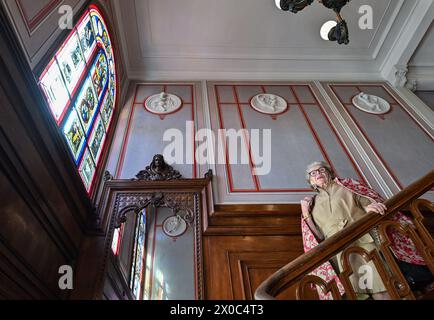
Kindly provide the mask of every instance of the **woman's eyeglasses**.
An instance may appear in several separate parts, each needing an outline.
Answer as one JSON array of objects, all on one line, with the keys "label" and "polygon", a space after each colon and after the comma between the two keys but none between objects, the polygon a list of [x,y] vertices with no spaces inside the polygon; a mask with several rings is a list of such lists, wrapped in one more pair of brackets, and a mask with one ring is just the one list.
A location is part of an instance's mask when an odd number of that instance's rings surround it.
[{"label": "woman's eyeglasses", "polygon": [[308,173],[309,175],[309,176],[313,177],[320,173],[324,173],[328,170],[326,168],[322,167],[316,170],[314,170]]}]

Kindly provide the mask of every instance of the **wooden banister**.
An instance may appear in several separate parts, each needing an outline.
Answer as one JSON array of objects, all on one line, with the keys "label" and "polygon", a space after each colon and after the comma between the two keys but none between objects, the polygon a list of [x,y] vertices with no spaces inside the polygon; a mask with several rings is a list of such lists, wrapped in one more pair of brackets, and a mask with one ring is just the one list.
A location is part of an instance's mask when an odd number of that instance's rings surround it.
[{"label": "wooden banister", "polygon": [[431,189],[434,185],[434,169],[426,175],[405,189],[386,201],[385,204],[388,209],[386,214],[382,216],[376,213],[369,213],[361,219],[324,241],[314,248],[280,269],[261,284],[257,289],[255,293],[255,299],[260,300],[273,300],[275,296],[287,288],[298,282],[310,272],[323,263],[336,255],[343,250],[347,246],[368,232],[382,221],[397,211],[402,209],[408,205],[411,201],[416,199]]}]

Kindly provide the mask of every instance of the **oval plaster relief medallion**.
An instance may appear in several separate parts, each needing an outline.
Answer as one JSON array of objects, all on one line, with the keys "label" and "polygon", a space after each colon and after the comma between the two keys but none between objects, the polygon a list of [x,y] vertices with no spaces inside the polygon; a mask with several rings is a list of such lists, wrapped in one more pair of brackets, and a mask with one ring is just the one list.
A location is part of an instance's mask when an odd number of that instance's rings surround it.
[{"label": "oval plaster relief medallion", "polygon": [[176,95],[163,92],[152,96],[145,100],[145,107],[149,112],[160,115],[166,115],[178,111],[182,106],[182,102],[180,98]]},{"label": "oval plaster relief medallion", "polygon": [[166,218],[163,223],[163,231],[167,236],[172,237],[178,237],[185,233],[187,229],[187,224],[183,218],[178,215],[177,215]]},{"label": "oval plaster relief medallion", "polygon": [[362,111],[372,114],[380,115],[385,114],[389,112],[391,108],[390,104],[384,99],[380,97],[374,95],[370,95],[363,92],[355,96],[352,101],[353,105]]},{"label": "oval plaster relief medallion", "polygon": [[252,108],[261,113],[272,115],[277,115],[283,113],[288,109],[288,105],[285,99],[277,95],[271,94],[258,94],[252,98],[251,103]]}]

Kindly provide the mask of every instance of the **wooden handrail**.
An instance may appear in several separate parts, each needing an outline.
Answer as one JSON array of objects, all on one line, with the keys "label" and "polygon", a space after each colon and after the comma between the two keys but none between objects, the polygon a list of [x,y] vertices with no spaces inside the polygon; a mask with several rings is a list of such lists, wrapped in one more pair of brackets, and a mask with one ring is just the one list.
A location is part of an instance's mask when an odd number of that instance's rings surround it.
[{"label": "wooden handrail", "polygon": [[386,201],[385,204],[388,209],[386,214],[382,216],[376,213],[369,213],[361,219],[327,239],[311,250],[307,252],[283,267],[276,272],[261,284],[256,290],[255,295],[255,300],[273,300],[276,295],[300,280],[307,274],[323,263],[339,253],[347,246],[368,232],[388,216],[405,207],[411,201],[418,198],[431,189],[434,185],[434,169],[427,175],[413,183],[405,189]]}]

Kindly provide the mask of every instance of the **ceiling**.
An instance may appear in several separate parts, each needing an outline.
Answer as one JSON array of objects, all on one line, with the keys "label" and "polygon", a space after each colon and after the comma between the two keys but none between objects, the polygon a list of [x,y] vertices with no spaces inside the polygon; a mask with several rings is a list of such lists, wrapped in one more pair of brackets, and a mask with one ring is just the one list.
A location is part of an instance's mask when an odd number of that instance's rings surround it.
[{"label": "ceiling", "polygon": [[[369,79],[376,80],[382,78],[381,71],[389,61],[392,50],[400,38],[403,28],[412,24],[408,17],[416,11],[418,3],[432,0],[352,0],[343,10],[342,14],[347,20],[350,32],[350,42],[348,46],[322,40],[319,31],[323,23],[334,18],[334,13],[316,2],[297,14],[280,11],[272,0],[125,0],[112,2],[116,15],[116,22],[121,38],[123,54],[126,62],[129,78],[146,80],[207,79],[219,80],[250,79]],[[374,30],[361,30],[357,24],[360,18],[359,9],[363,5],[371,5],[374,13]]]}]

